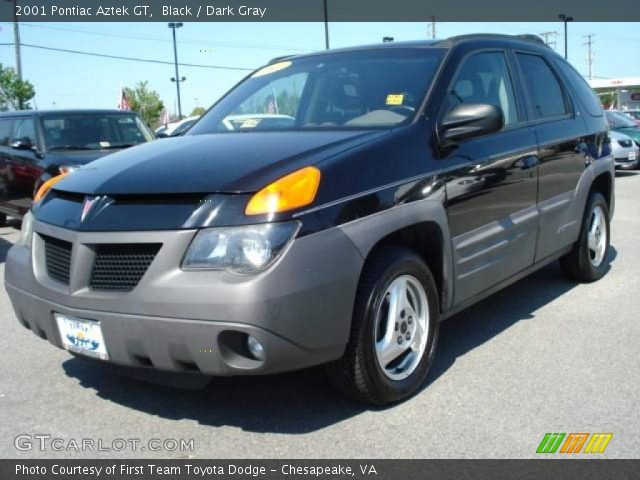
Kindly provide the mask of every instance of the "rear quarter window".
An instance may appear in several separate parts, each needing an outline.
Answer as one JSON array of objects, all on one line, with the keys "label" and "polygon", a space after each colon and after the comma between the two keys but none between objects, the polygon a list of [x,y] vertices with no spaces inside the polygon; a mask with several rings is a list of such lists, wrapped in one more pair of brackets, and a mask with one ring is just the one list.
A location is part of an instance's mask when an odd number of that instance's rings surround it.
[{"label": "rear quarter window", "polygon": [[522,71],[532,110],[533,119],[551,118],[571,113],[560,82],[545,59],[540,55],[518,52],[516,55]]},{"label": "rear quarter window", "polygon": [[557,58],[556,63],[566,78],[579,100],[581,104],[591,116],[597,117],[601,117],[603,113],[600,101],[596,94],[583,77],[569,64],[563,60]]}]

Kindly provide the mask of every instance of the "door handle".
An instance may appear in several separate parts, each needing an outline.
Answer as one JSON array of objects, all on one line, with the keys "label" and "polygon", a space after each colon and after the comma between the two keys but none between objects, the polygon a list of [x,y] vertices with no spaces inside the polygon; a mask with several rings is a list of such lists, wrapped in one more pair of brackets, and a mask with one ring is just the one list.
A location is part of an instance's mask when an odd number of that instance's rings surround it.
[{"label": "door handle", "polygon": [[528,156],[524,158],[523,157],[520,168],[523,170],[527,170],[533,168],[538,165],[539,161],[537,156]]}]

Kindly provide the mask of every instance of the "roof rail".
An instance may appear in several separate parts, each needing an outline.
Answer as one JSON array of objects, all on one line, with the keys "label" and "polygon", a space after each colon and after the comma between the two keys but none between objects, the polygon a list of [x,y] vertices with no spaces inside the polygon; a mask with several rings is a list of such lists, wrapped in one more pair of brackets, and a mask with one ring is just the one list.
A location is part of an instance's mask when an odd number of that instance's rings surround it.
[{"label": "roof rail", "polygon": [[543,39],[540,36],[532,34],[520,34],[515,36],[521,39],[534,42],[548,47],[549,45],[545,43]]},{"label": "roof rail", "polygon": [[519,40],[533,43],[550,48],[539,36],[531,34],[509,35],[505,34],[485,33],[478,33],[476,34],[467,34],[450,37],[442,41],[443,44],[450,43],[456,44],[454,43],[472,39],[481,39],[483,38],[488,39]]}]

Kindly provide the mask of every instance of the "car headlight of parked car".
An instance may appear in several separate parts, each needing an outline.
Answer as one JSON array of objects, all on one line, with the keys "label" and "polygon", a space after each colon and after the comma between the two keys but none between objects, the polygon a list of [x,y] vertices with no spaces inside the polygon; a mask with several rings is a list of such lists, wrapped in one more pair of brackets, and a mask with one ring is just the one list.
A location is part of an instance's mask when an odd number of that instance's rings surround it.
[{"label": "car headlight of parked car", "polygon": [[30,248],[32,243],[33,229],[33,216],[31,212],[27,212],[27,214],[23,217],[22,222],[20,236],[17,244]]},{"label": "car headlight of parked car", "polygon": [[204,229],[198,233],[188,248],[182,263],[182,269],[223,269],[240,274],[251,274],[260,272],[271,266],[284,251],[289,243],[295,236],[299,228],[299,222],[287,222],[231,227],[220,227]]}]

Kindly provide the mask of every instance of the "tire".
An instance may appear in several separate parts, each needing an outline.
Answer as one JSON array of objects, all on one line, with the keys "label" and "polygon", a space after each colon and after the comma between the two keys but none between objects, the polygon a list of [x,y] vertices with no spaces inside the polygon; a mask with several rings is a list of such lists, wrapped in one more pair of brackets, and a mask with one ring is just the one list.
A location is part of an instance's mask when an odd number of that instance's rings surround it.
[{"label": "tire", "polygon": [[3,213],[0,212],[0,227],[2,227],[6,225],[7,217],[7,215]]},{"label": "tire", "polygon": [[[610,237],[609,210],[605,198],[598,192],[591,192],[583,216],[580,236],[570,252],[560,259],[560,263],[563,273],[568,279],[580,282],[595,282],[604,276],[608,269],[608,260]],[[598,229],[600,234],[594,233]],[[590,238],[592,247],[589,246]]]},{"label": "tire", "polygon": [[[383,405],[399,401],[411,395],[422,386],[433,361],[438,336],[439,320],[439,305],[437,289],[431,272],[422,259],[412,251],[403,247],[390,246],[366,262],[356,294],[350,337],[343,357],[327,366],[328,375],[332,384],[345,395],[355,400],[374,405]],[[402,348],[407,350],[389,363],[377,356],[393,355]],[[405,299],[403,303],[396,303],[401,307],[392,315],[392,303],[394,298]],[[405,295],[400,297],[395,295],[404,288]],[[389,318],[396,318],[395,325],[389,322]]]}]

